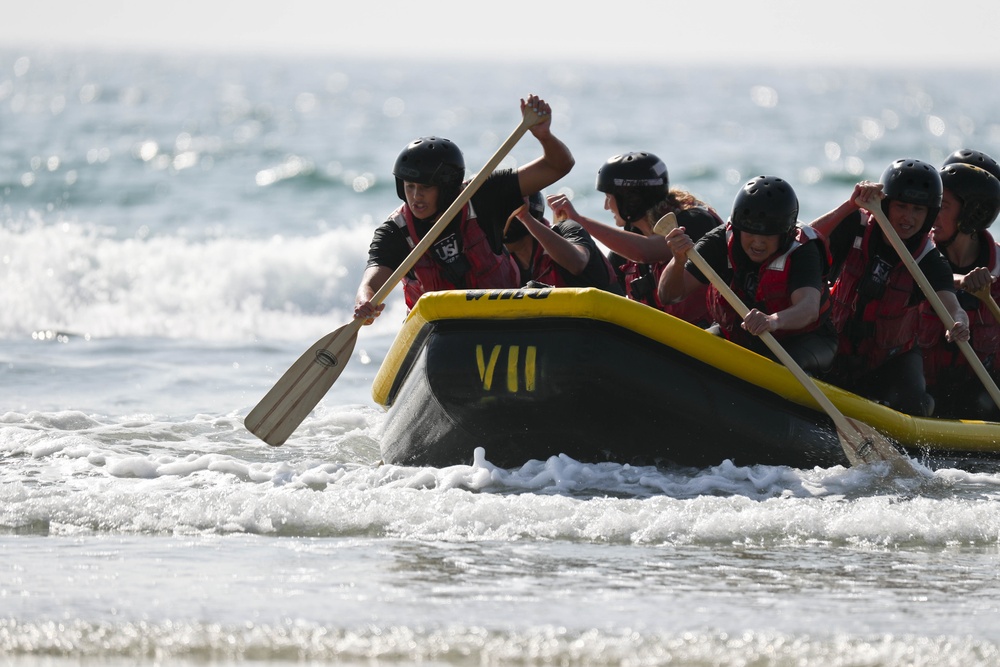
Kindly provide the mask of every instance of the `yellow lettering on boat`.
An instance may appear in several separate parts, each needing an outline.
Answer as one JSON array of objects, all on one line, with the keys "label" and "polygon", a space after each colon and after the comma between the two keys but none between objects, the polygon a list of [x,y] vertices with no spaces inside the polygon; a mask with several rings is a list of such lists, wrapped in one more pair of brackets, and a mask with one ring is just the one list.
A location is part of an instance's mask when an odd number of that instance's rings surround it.
[{"label": "yellow lettering on boat", "polygon": [[477,364],[481,381],[482,381],[484,390],[491,390],[495,367],[500,353],[501,345],[494,345],[490,354],[490,358],[488,364],[485,360],[484,350],[482,345],[477,345],[476,350]]},{"label": "yellow lettering on boat", "polygon": [[[519,367],[521,359],[521,346],[517,345],[507,346],[506,390],[511,393],[518,393],[521,389],[521,375],[523,371],[523,390],[529,392],[534,392],[537,387],[537,346],[531,345],[525,346],[524,362],[523,369]],[[489,359],[483,345],[476,345],[476,360],[480,378],[482,382],[484,391],[492,391],[496,367],[504,345],[493,345],[489,352]]]},{"label": "yellow lettering on boat", "polygon": [[536,385],[536,368],[537,346],[531,345],[526,347],[525,368],[525,389],[529,392],[535,391]]},{"label": "yellow lettering on boat", "polygon": [[508,353],[507,378],[507,387],[510,392],[517,393],[518,389],[518,371],[517,366],[519,355],[519,346],[510,346]]}]

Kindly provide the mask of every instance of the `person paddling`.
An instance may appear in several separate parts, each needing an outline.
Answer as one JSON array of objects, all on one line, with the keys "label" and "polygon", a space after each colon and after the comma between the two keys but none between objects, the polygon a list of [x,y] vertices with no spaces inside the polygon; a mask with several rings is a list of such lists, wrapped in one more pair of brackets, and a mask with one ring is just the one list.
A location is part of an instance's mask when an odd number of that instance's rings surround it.
[{"label": "person paddling", "polygon": [[862,209],[860,202],[879,201],[881,209],[956,324],[947,334],[949,340],[969,340],[969,319],[956,298],[950,266],[928,236],[941,208],[943,187],[937,168],[917,159],[899,159],[883,172],[880,182],[863,181],[857,184],[848,200],[810,224],[829,238],[835,280],[831,289],[833,321],[840,335],[839,351],[827,380],[905,413],[921,416],[932,415],[934,402],[926,390],[922,356],[916,344],[919,320],[919,305],[926,297],[872,215]]},{"label": "person paddling", "polygon": [[[518,288],[521,283],[517,265],[502,244],[502,232],[510,212],[521,205],[525,196],[542,190],[570,172],[575,161],[568,147],[551,133],[550,106],[534,94],[525,100],[521,99],[521,109],[530,106],[546,118],[529,129],[542,147],[543,155],[517,169],[498,169],[485,182],[403,280],[407,309],[412,308],[422,293],[436,290],[478,288]],[[418,138],[406,146],[397,158],[393,169],[397,195],[403,202],[374,233],[366,269],[356,294],[354,316],[370,325],[384,308],[384,303],[372,304],[372,298],[389,277],[406,259],[412,249],[460,193],[465,175],[464,157],[457,145],[445,138],[431,136]]]},{"label": "person paddling", "polygon": [[610,226],[579,214],[565,195],[549,196],[548,202],[557,218],[562,216],[577,222],[597,240],[611,250],[610,261],[617,271],[620,283],[627,297],[703,327],[711,323],[704,298],[707,286],[681,303],[663,304],[657,297],[657,280],[672,255],[663,238],[653,233],[654,224],[665,214],[673,211],[694,240],[723,222],[715,211],[686,191],[670,187],[667,167],[660,158],[650,152],[629,152],[610,157],[597,172],[596,189],[605,194],[605,209],[613,214],[616,226]]},{"label": "person paddling", "polygon": [[[949,157],[940,171],[943,187],[943,204],[933,226],[934,243],[947,259],[952,271],[958,300],[969,317],[971,332],[970,345],[995,381],[1000,377],[1000,325],[987,303],[975,295],[985,294],[987,298],[1000,299],[1000,255],[996,241],[987,230],[1000,213],[1000,165],[981,152],[961,150]],[[921,310],[920,339],[928,388],[936,403],[935,416],[1000,421],[1000,411],[982,383],[976,378],[965,357],[957,347],[945,339],[943,325],[932,309],[923,304]],[[994,173],[974,165],[992,168]]]},{"label": "person paddling", "polygon": [[798,225],[799,202],[793,188],[785,180],[772,176],[758,176],[745,184],[736,195],[729,221],[725,226],[710,230],[695,244],[682,226],[672,230],[665,236],[673,256],[663,271],[658,284],[659,297],[664,304],[679,301],[709,282],[709,278],[688,260],[689,251],[694,247],[750,310],[742,319],[714,286],[709,287],[709,311],[716,323],[709,330],[763,355],[774,358],[770,350],[759,337],[764,331],[772,333],[798,365],[809,374],[815,375],[830,368],[837,348],[837,334],[829,318],[829,292],[826,281],[829,259],[824,239],[813,228]]}]

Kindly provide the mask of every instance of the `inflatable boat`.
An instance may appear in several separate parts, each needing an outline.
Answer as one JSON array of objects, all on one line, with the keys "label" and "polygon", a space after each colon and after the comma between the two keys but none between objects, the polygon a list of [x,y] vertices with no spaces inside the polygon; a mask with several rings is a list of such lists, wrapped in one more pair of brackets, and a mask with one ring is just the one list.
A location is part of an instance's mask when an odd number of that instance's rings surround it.
[{"label": "inflatable boat", "polygon": [[[375,378],[372,398],[388,411],[379,436],[384,463],[439,467],[472,462],[475,449],[482,446],[490,462],[505,469],[563,454],[585,463],[613,462],[643,465],[707,467],[729,460],[738,465],[770,464],[802,468],[849,465],[830,419],[786,367],[658,310],[597,289],[547,289],[443,291],[424,295],[408,315]],[[931,468],[995,469],[1000,466],[1000,423],[922,418],[908,416],[821,381],[817,384],[841,412],[880,431],[912,457]]]}]

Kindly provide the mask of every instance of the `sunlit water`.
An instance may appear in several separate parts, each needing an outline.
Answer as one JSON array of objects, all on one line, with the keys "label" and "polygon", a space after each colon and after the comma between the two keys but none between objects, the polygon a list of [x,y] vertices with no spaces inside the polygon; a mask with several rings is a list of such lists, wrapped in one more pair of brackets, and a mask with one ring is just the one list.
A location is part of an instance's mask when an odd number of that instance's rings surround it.
[{"label": "sunlit water", "polygon": [[[321,335],[347,322],[373,228],[397,203],[390,167],[398,150],[415,136],[438,133],[459,142],[473,171],[518,124],[517,99],[536,91],[554,104],[554,131],[574,150],[578,167],[560,184],[587,215],[610,222],[593,182],[597,167],[614,152],[649,149],[667,161],[672,179],[725,212],[741,181],[761,172],[784,176],[797,188],[806,220],[836,206],[859,178],[876,178],[893,158],[916,157],[935,162],[961,146],[1000,155],[999,91],[987,72],[822,72],[561,66],[447,65],[428,70],[412,63],[197,59],[0,52],[0,654],[8,664],[228,664],[241,662],[383,664],[659,664],[988,665],[1000,662],[1000,474],[940,470],[912,481],[887,480],[878,470],[719,466],[698,471],[581,464],[564,457],[497,470],[481,450],[473,464],[431,470],[378,464],[382,410],[370,399],[370,383],[404,315],[398,294],[377,324],[362,331],[354,356],[332,391],[283,448],[268,448],[243,429],[242,418],[297,356]],[[527,136],[504,163],[513,167],[539,154]]]}]

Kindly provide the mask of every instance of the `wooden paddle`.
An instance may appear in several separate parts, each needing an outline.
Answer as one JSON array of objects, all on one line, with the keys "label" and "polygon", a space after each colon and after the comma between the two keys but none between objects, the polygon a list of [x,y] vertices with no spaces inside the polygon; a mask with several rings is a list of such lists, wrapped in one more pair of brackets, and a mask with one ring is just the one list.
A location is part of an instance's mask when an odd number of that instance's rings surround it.
[{"label": "wooden paddle", "polygon": [[985,303],[992,314],[997,321],[1000,322],[1000,308],[991,293],[991,285],[987,284],[978,290],[969,293]]},{"label": "wooden paddle", "polygon": [[[780,361],[786,366],[833,422],[840,442],[851,465],[888,461],[896,475],[914,477],[919,475],[909,458],[900,453],[888,439],[871,426],[844,416],[809,375],[805,372],[770,332],[764,332],[759,336]],[[695,248],[688,250],[688,258],[705,275],[742,319],[750,312],[747,307]],[[662,217],[653,228],[654,234],[665,235],[677,226],[676,215],[671,212]]]},{"label": "wooden paddle", "polygon": [[[945,327],[949,331],[954,327],[955,321],[940,299],[882,210],[879,199],[856,202],[867,210],[874,216],[885,235],[914,278]],[[972,348],[968,341],[955,341],[959,348],[997,406],[1000,407],[1000,390]]]},{"label": "wooden paddle", "polygon": [[[291,366],[245,418],[245,427],[256,436],[273,447],[283,444],[328,391],[342,372],[355,346],[358,332],[365,319],[355,318],[351,322],[320,339]],[[526,105],[523,111],[521,122],[474,178],[462,191],[371,299],[371,304],[378,305],[385,300],[399,281],[408,273],[461,209],[489,177],[522,136],[533,126],[543,121],[547,116]]]}]

